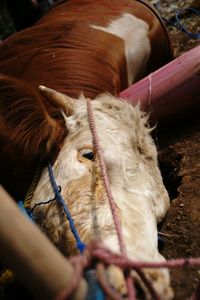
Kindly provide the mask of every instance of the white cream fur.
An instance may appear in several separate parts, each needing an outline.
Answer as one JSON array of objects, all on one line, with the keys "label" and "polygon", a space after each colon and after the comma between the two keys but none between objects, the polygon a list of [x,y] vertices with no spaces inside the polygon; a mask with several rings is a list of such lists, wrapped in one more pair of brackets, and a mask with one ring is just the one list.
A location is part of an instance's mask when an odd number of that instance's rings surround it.
[{"label": "white cream fur", "polygon": [[[94,116],[100,142],[107,166],[113,197],[117,206],[121,222],[123,234],[127,249],[128,257],[139,260],[150,261],[160,261],[164,259],[159,253],[157,247],[157,222],[162,220],[169,207],[169,198],[164,186],[157,163],[157,154],[155,146],[150,134],[150,130],[146,124],[147,118],[138,107],[134,107],[107,94],[97,97],[92,103]],[[65,116],[66,123],[69,133],[53,167],[57,183],[62,187],[62,194],[68,205],[72,216],[82,239],[87,243],[94,239],[103,241],[106,246],[115,252],[119,252],[118,242],[106,194],[100,183],[100,196],[95,197],[92,188],[95,175],[94,170],[98,170],[97,162],[88,161],[85,157],[82,162],[78,159],[82,149],[93,148],[91,134],[88,123],[85,98],[81,97],[78,102],[74,100],[74,114],[70,117]],[[59,236],[62,231],[64,247],[69,244],[67,222],[58,206],[53,204],[45,206],[39,206],[35,211],[38,223],[57,246],[63,249]],[[151,279],[161,298],[167,300],[172,299],[172,294],[169,282],[169,274],[167,270],[146,270],[147,275]],[[32,207],[37,203],[54,197],[46,168],[43,173],[31,203]],[[69,186],[72,182],[76,188],[74,197]]]},{"label": "white cream fur", "polygon": [[148,61],[150,54],[151,50],[150,43],[148,35],[149,25],[144,21],[128,13],[124,13],[121,17],[113,21],[105,27],[100,26],[96,25],[91,25],[92,28],[116,35],[124,40],[125,48],[125,53],[127,64],[128,82],[130,86],[138,77],[140,77],[145,71],[146,65]]}]

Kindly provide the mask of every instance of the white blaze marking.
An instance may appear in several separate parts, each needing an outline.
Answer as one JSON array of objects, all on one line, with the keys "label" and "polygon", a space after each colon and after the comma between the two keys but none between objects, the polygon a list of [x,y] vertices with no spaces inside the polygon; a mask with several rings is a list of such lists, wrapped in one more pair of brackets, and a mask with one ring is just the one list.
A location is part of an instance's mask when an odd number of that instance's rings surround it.
[{"label": "white blaze marking", "polygon": [[95,25],[90,25],[92,28],[106,32],[117,36],[123,39],[125,44],[125,53],[127,64],[128,80],[129,86],[133,83],[138,76],[142,75],[145,70],[147,62],[149,58],[151,50],[149,38],[148,39],[149,26],[146,22],[130,14],[126,13],[119,18],[111,22],[108,26],[104,27]]}]

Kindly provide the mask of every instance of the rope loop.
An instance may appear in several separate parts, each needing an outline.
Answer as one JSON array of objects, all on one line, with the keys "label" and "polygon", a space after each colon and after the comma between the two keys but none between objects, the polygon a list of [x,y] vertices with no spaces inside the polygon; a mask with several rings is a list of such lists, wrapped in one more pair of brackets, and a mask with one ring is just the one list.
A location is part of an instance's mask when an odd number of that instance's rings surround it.
[{"label": "rope loop", "polygon": [[181,16],[185,13],[187,12],[191,12],[195,15],[199,17],[200,17],[200,13],[196,9],[192,8],[186,8],[185,10],[181,11],[177,11],[175,15],[176,20],[180,29],[181,30],[186,33],[186,34],[192,38],[197,39],[199,39],[200,37],[200,33],[193,33],[187,30],[187,29],[184,25],[181,20]]},{"label": "rope loop", "polygon": [[[165,19],[167,18],[162,17],[166,24],[170,25],[176,28],[180,31],[184,32],[186,34],[191,38],[196,39],[200,39],[200,34],[199,32],[195,33],[189,31],[183,23],[181,19],[182,18],[184,14],[189,13],[191,12],[192,14],[197,16],[200,17],[200,15],[199,11],[193,8],[186,8],[183,10],[177,10],[174,17],[170,19]],[[175,21],[171,20],[174,19],[175,19]]]}]

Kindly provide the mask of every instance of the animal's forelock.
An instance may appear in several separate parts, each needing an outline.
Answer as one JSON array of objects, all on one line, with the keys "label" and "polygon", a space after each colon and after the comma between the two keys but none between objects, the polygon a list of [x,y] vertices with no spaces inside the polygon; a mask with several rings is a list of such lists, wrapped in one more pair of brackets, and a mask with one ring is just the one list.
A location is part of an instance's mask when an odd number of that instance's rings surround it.
[{"label": "animal's forelock", "polygon": [[121,99],[118,99],[108,94],[102,94],[96,98],[97,103],[98,103],[96,107],[97,109],[101,109],[108,115],[114,118],[128,127],[133,127],[133,125],[138,126],[142,128],[146,128],[148,132],[149,129],[146,126],[148,118],[148,117],[145,113],[140,110],[140,106],[138,104],[134,107],[125,101]]},{"label": "animal's forelock", "polygon": [[[93,110],[97,112],[101,112],[111,118],[119,122],[121,126],[125,126],[128,128],[136,128],[140,130],[145,134],[149,133],[150,129],[148,125],[147,126],[148,117],[146,113],[142,112],[139,105],[137,105],[134,107],[123,100],[116,98],[109,94],[101,94],[92,101],[92,106]],[[87,119],[87,109],[86,100],[82,94],[78,101],[76,101],[74,115],[71,119],[76,119],[80,120]]]},{"label": "animal's forelock", "polygon": [[[146,147],[150,143],[151,145],[151,140],[150,135],[151,129],[148,124],[148,116],[146,113],[142,112],[139,105],[133,106],[122,100],[116,98],[110,95],[101,95],[96,98],[94,105],[95,110],[100,111],[105,114],[108,118],[112,118],[120,129],[124,132],[130,141],[131,145],[135,147],[137,143],[139,143],[138,147]],[[145,139],[147,141],[144,143]]]}]

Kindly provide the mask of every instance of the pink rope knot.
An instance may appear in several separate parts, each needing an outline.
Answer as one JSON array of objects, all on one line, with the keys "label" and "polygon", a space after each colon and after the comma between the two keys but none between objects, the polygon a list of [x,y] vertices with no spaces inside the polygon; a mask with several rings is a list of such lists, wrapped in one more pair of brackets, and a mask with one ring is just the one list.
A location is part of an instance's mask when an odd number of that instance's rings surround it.
[{"label": "pink rope knot", "polygon": [[[113,290],[109,283],[105,274],[106,268],[111,265],[114,265],[118,267],[125,273],[130,270],[136,271],[138,275],[154,300],[159,300],[160,298],[156,292],[153,286],[149,280],[142,271],[143,268],[172,268],[193,266],[200,267],[200,258],[179,259],[175,259],[162,262],[149,262],[137,261],[129,259],[119,254],[117,254],[108,249],[101,243],[97,241],[93,241],[87,248],[82,255],[73,256],[70,260],[75,270],[75,275],[72,279],[71,283],[54,299],[57,300],[65,300],[70,298],[74,293],[79,283],[85,269],[90,268],[96,270],[96,276],[102,289],[107,297],[112,300],[122,300],[121,296],[118,292]],[[198,297],[200,289],[200,285],[199,284],[196,290],[190,299],[191,300],[198,300]]]}]

